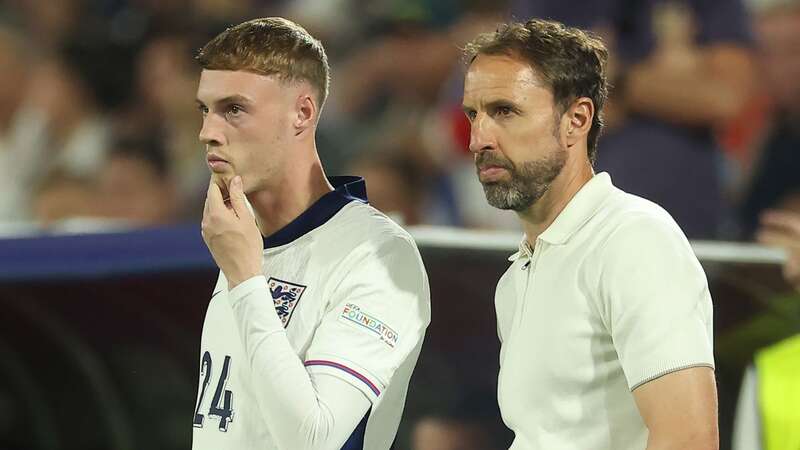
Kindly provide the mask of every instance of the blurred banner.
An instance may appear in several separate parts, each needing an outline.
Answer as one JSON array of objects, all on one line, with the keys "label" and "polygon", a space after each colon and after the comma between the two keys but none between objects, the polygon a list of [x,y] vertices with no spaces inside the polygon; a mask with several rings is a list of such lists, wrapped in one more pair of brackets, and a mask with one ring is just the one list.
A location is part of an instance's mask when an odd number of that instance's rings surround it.
[{"label": "blurred banner", "polygon": [[[203,319],[217,271],[203,243],[197,225],[119,233],[0,239],[0,449],[189,449],[199,370],[199,344]],[[411,449],[409,437],[417,420],[426,416],[453,416],[484,428],[495,448],[507,448],[511,437],[501,422],[495,399],[499,347],[493,305],[495,284],[508,265],[507,257],[514,252],[521,235],[420,227],[410,229],[419,243],[429,274],[432,293],[432,320],[420,360],[410,387],[405,416],[397,440],[397,449]],[[753,245],[704,242],[692,243],[706,270],[714,299],[717,370],[719,387],[722,448],[729,448],[732,419],[741,376],[755,350],[800,330],[800,302],[780,277],[781,253]]]}]

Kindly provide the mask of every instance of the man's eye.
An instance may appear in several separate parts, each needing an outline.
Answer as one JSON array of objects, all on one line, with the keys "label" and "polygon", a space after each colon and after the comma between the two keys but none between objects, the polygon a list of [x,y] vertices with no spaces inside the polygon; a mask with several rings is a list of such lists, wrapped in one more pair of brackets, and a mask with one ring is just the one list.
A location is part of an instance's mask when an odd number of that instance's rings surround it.
[{"label": "man's eye", "polygon": [[504,116],[510,115],[513,112],[511,107],[505,106],[499,106],[496,111],[497,115]]},{"label": "man's eye", "polygon": [[205,116],[208,112],[208,108],[204,105],[198,105],[198,109],[201,113],[201,114]]},{"label": "man's eye", "polygon": [[229,114],[234,115],[234,116],[237,115],[243,111],[241,107],[237,105],[232,105],[229,109]]},{"label": "man's eye", "polygon": [[469,111],[465,113],[467,117],[470,121],[474,120],[477,114],[476,111]]}]

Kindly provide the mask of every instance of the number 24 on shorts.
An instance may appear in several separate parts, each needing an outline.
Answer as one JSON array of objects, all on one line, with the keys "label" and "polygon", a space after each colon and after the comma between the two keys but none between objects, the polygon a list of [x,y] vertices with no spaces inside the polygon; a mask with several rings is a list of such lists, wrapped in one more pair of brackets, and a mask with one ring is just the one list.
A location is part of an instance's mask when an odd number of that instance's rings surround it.
[{"label": "number 24 on shorts", "polygon": [[[228,379],[231,362],[231,357],[226,355],[213,398],[208,411],[208,416],[219,418],[219,431],[227,432],[229,424],[233,421],[232,398],[232,391],[225,389]],[[206,351],[202,357],[200,375],[203,381],[200,394],[198,399],[193,422],[194,427],[201,428],[204,426],[205,416],[199,412],[212,377],[212,358],[210,352]],[[219,404],[222,399],[222,405]]]}]

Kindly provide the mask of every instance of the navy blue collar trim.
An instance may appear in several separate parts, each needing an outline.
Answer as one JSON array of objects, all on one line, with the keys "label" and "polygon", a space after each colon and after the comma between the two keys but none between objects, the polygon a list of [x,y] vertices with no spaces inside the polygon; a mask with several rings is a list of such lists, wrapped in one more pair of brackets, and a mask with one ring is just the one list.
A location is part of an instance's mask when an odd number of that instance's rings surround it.
[{"label": "navy blue collar trim", "polygon": [[334,190],[324,195],[290,223],[271,235],[263,239],[265,248],[272,248],[288,244],[325,223],[346,205],[352,201],[358,201],[364,203],[368,203],[366,188],[366,184],[363,178],[354,176],[338,176],[327,178],[334,188]]}]

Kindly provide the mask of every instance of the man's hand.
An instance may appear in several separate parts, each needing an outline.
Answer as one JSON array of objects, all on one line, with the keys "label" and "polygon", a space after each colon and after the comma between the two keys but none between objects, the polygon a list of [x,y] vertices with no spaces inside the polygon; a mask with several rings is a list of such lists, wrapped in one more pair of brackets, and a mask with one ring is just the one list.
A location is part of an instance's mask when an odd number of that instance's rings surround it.
[{"label": "man's hand", "polygon": [[763,244],[783,248],[787,253],[787,260],[783,268],[784,279],[800,292],[800,214],[786,211],[770,210],[761,215],[761,227],[757,233],[757,240]]},{"label": "man's hand", "polygon": [[252,214],[247,207],[240,176],[235,176],[229,185],[230,205],[226,204],[219,186],[212,181],[209,185],[201,228],[203,238],[218,266],[227,278],[229,289],[254,276],[261,274],[263,247],[262,237]]}]

